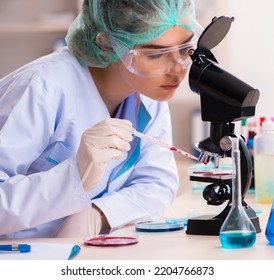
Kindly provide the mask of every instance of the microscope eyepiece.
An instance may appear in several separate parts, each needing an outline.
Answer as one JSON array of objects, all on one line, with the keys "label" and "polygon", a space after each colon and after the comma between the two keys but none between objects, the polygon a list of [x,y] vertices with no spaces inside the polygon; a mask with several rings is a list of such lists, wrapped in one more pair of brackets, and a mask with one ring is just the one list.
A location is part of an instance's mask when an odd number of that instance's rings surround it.
[{"label": "microscope eyepiece", "polygon": [[222,16],[218,18],[214,17],[212,21],[205,29],[198,40],[197,46],[196,50],[190,49],[189,54],[192,60],[192,65],[189,74],[189,83],[191,90],[199,94],[200,95],[202,119],[203,121],[218,122],[231,122],[250,117],[255,115],[255,107],[259,98],[259,91],[231,74],[220,67],[214,55],[212,54],[211,49],[218,45],[224,38],[228,32],[234,19],[233,17],[231,18]]}]

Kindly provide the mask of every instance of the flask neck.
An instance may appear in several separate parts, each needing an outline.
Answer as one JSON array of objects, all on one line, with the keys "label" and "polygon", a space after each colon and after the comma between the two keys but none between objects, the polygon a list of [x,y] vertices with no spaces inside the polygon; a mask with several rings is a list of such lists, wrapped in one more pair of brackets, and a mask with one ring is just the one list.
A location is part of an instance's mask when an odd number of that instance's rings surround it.
[{"label": "flask neck", "polygon": [[232,180],[232,207],[237,207],[242,206],[241,184],[241,178],[240,173],[241,175],[240,156],[240,151],[238,148],[238,143],[236,143],[232,151],[233,171],[234,175],[235,174]]}]

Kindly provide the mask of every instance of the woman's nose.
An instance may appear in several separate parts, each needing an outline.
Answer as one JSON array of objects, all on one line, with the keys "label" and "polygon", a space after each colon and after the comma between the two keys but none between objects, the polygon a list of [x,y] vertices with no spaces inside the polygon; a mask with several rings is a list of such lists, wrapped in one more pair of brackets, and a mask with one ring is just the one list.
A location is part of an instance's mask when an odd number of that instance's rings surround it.
[{"label": "woman's nose", "polygon": [[178,58],[174,61],[173,60],[173,64],[169,72],[171,74],[179,74],[183,71],[185,70],[185,69],[182,58],[180,57]]}]

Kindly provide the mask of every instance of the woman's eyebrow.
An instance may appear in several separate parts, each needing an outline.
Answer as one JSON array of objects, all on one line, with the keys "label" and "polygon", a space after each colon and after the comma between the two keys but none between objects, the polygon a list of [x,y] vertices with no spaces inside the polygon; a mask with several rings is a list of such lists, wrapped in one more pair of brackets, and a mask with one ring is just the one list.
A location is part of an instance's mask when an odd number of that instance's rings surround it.
[{"label": "woman's eyebrow", "polygon": [[148,45],[144,45],[140,46],[141,48],[152,49],[161,49],[170,47],[171,46],[167,46],[159,45],[150,44]]},{"label": "woman's eyebrow", "polygon": [[[140,48],[153,49],[160,49],[172,47],[173,46],[167,46],[155,44],[148,44],[146,45],[141,45]],[[189,43],[193,37],[193,34],[189,39],[185,41],[178,45],[178,46],[182,45],[186,43]]]}]

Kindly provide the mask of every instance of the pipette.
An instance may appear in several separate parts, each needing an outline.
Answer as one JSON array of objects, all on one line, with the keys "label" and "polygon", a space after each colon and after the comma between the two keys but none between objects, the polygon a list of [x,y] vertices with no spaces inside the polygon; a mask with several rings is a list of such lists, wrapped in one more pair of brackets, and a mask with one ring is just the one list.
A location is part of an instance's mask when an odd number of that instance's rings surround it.
[{"label": "pipette", "polygon": [[176,152],[180,154],[195,160],[199,161],[200,160],[196,157],[184,151],[169,144],[160,139],[156,138],[153,137],[142,133],[137,131],[136,129],[132,128],[131,133],[136,136],[149,142],[156,144],[160,146],[168,149],[174,152]]}]

